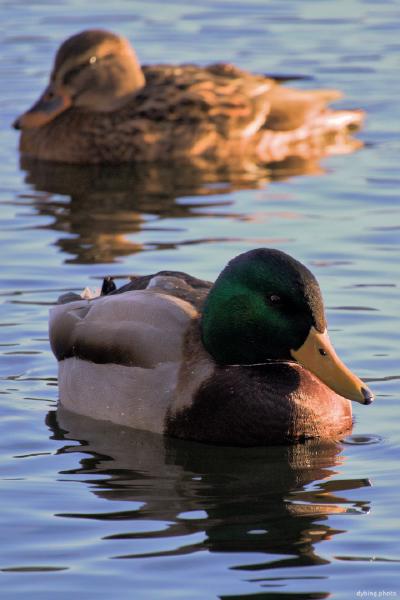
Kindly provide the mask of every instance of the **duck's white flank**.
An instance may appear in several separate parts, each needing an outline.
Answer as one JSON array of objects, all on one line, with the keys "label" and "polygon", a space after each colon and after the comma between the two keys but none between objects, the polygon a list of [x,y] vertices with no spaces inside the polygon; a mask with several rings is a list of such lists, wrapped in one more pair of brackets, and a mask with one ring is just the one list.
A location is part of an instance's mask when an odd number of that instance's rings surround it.
[{"label": "duck's white flank", "polygon": [[164,423],[167,411],[171,404],[173,394],[175,390],[179,363],[162,363],[157,367],[150,369],[112,364],[97,364],[73,357],[59,362],[59,396],[61,404],[70,411],[97,419],[108,421],[117,424],[159,433],[164,433]]}]

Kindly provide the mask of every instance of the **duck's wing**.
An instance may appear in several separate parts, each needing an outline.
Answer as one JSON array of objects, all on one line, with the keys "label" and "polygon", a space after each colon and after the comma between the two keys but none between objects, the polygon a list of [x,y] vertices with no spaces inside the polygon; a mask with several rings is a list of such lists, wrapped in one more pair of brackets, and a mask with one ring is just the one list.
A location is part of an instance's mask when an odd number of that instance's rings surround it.
[{"label": "duck's wing", "polygon": [[270,107],[268,93],[274,81],[262,75],[254,75],[229,64],[220,63],[203,67],[188,65],[175,66],[167,65],[155,65],[143,67],[146,85],[136,97],[139,112],[142,117],[154,120],[166,120],[178,125],[183,124],[204,125],[208,130],[224,137],[248,137],[254,134],[264,123]]},{"label": "duck's wing", "polygon": [[212,282],[196,278],[184,272],[172,271],[163,270],[155,274],[147,275],[131,275],[129,283],[111,292],[114,294],[120,294],[128,291],[149,289],[159,293],[173,296],[189,302],[197,310],[201,310],[204,301],[212,285]]},{"label": "duck's wing", "polygon": [[193,319],[197,317],[197,312],[193,305],[179,298],[152,290],[134,290],[119,294],[102,296],[92,300],[80,300],[57,305],[50,312],[49,334],[52,350],[59,361],[74,357],[98,364],[109,363],[140,367],[149,369],[163,363],[174,363],[181,360],[183,339],[187,328]]},{"label": "duck's wing", "polygon": [[75,357],[101,364],[111,363],[149,367],[160,362],[180,360],[182,340],[191,320],[197,317],[212,284],[182,272],[170,271],[162,271],[153,275],[133,276],[127,284],[117,289],[110,282],[110,278],[106,278],[107,287],[111,292],[93,298],[86,288],[81,296],[73,293],[64,294],[58,300],[58,304],[50,312],[49,332],[52,349],[58,360]]},{"label": "duck's wing", "polygon": [[364,114],[362,110],[334,110],[329,108],[330,103],[342,97],[342,92],[332,89],[310,90],[303,90],[277,85],[271,87],[269,94],[270,110],[264,125],[266,129],[277,131],[290,131],[303,127],[317,130],[318,128],[338,130],[361,126]]}]

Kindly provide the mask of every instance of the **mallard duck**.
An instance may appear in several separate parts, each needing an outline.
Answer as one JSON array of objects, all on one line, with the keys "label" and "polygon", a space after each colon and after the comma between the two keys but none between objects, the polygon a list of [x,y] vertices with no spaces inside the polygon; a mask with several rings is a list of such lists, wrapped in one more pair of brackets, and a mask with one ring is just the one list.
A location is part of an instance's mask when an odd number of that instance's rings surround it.
[{"label": "mallard duck", "polygon": [[351,400],[370,405],[374,397],[368,387],[341,362],[329,340],[321,293],[317,280],[304,265],[281,251],[261,248],[243,253],[230,261],[213,284],[180,272],[163,271],[153,275],[135,277],[126,285],[117,290],[113,280],[105,279],[100,297],[84,299],[76,294],[63,295],[50,314],[50,340],[52,349],[59,362],[59,387],[61,404],[70,411],[115,423],[202,442],[233,445],[264,445],[302,441],[309,438],[337,439],[352,430]]},{"label": "mallard duck", "polygon": [[35,158],[70,163],[112,163],[136,161],[161,161],[203,156],[217,158],[249,155],[265,162],[283,159],[298,152],[304,156],[304,144],[308,143],[306,155],[321,154],[321,147],[332,142],[332,138],[345,139],[348,129],[359,126],[363,118],[362,111],[332,110],[326,105],[342,95],[336,90],[315,90],[307,91],[285,87],[273,78],[250,73],[230,64],[214,64],[204,67],[189,64],[177,66],[167,65],[140,66],[134,51],[126,38],[101,30],[86,30],[67,39],[58,50],[48,86],[37,102],[14,122],[14,127],[21,130],[20,151]]}]

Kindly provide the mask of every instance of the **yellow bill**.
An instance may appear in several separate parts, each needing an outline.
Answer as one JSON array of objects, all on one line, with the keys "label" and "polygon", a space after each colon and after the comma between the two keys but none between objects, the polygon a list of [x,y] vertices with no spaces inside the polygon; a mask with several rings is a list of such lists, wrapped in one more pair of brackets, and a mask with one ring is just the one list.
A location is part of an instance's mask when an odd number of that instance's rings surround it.
[{"label": "yellow bill", "polygon": [[315,375],[332,390],[338,394],[350,400],[359,402],[362,404],[370,404],[375,397],[362,380],[350,371],[337,355],[326,330],[322,333],[318,332],[314,327],[311,327],[308,337],[302,346],[296,350],[291,350],[291,354],[295,360]]}]

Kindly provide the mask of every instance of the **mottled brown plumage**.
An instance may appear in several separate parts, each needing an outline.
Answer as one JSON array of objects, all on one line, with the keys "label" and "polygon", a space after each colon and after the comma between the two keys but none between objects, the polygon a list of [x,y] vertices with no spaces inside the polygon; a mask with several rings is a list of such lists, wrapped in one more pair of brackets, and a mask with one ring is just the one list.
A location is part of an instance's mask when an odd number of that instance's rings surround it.
[{"label": "mottled brown plumage", "polygon": [[247,72],[229,64],[217,64],[201,67],[194,65],[157,65],[140,67],[135,55],[127,40],[109,32],[93,30],[80,33],[64,42],[57,54],[49,85],[37,103],[16,121],[15,126],[22,129],[20,147],[22,153],[41,159],[73,163],[112,163],[136,161],[163,161],[202,156],[220,159],[234,155],[251,157],[263,161],[283,160],[288,155],[304,154],[304,143],[308,143],[310,155],[321,153],[321,147],[334,143],[345,148],[348,130],[359,126],[363,118],[362,111],[333,111],[326,106],[341,95],[336,90],[315,90],[307,91],[284,87],[271,78]]}]

